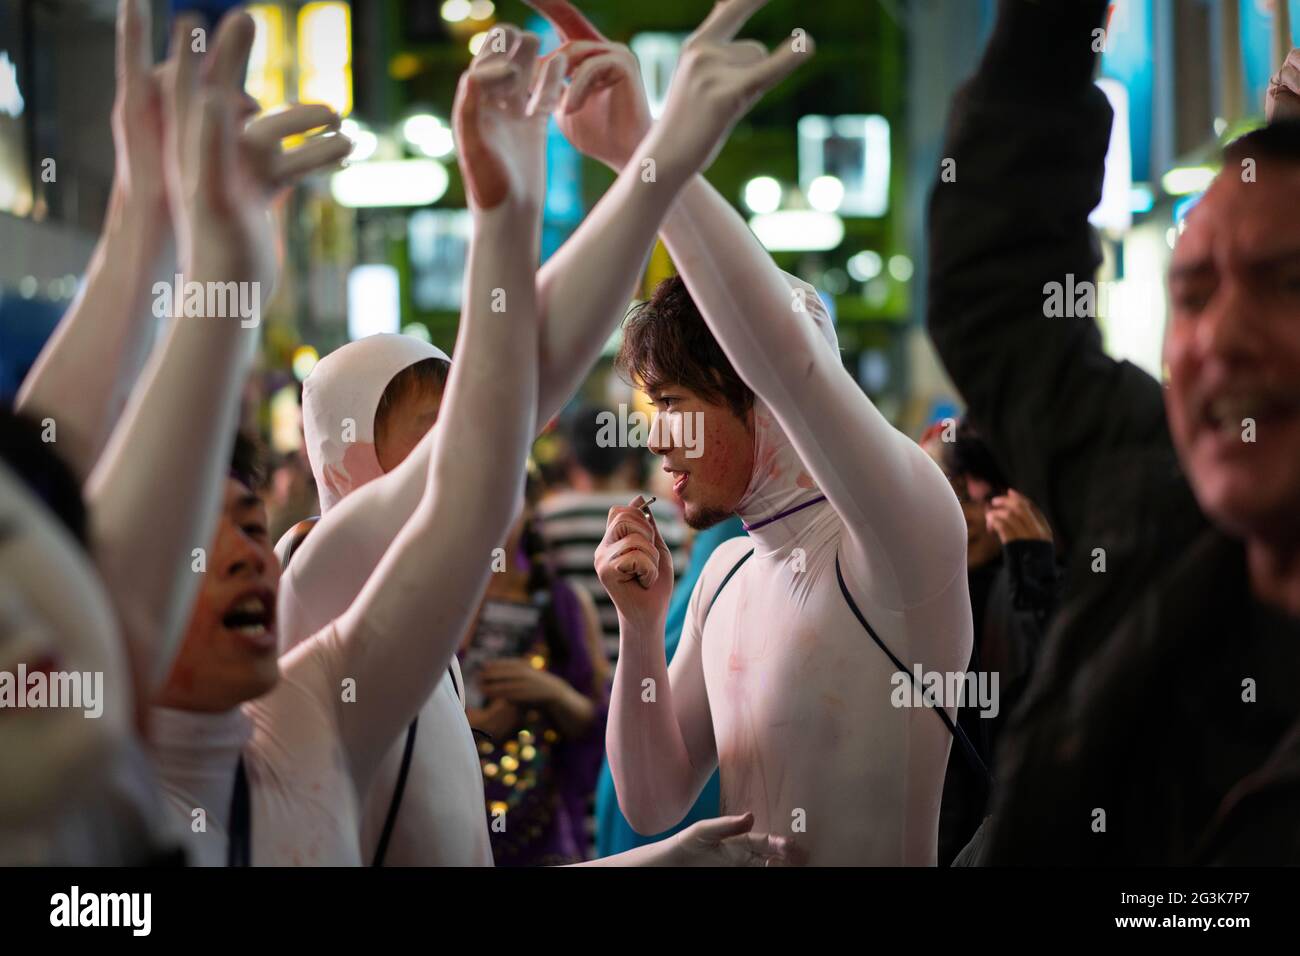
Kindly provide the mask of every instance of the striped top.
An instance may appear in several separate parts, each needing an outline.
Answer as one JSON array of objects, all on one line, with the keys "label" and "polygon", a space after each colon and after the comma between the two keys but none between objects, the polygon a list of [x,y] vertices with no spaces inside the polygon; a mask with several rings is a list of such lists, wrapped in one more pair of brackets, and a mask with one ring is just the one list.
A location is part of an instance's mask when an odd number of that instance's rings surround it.
[{"label": "striped top", "polygon": [[[611,665],[617,662],[619,638],[617,612],[595,573],[594,562],[595,550],[604,537],[609,509],[626,505],[638,495],[636,491],[623,490],[611,492],[586,492],[566,491],[544,499],[536,509],[542,533],[550,544],[557,571],[568,581],[587,590],[595,602],[603,631],[605,650]],[[686,565],[686,527],[672,503],[661,500],[651,506],[655,521],[672,555],[675,575],[680,576]],[[650,493],[641,492],[647,499]]]}]

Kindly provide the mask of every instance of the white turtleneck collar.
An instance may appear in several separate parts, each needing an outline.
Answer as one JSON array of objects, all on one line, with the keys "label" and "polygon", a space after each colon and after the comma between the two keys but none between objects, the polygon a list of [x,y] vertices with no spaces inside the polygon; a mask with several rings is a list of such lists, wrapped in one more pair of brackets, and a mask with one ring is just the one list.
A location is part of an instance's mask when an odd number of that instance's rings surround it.
[{"label": "white turtleneck collar", "polygon": [[[794,546],[813,526],[836,517],[826,501],[811,504],[822,494],[769,408],[756,396],[754,410],[754,464],[748,487],[736,509],[755,545],[756,554],[761,557],[772,555]],[[767,525],[761,523],[777,517]]]},{"label": "white turtleneck collar", "polygon": [[218,714],[156,707],[151,712],[151,750],[165,786],[175,796],[183,795],[197,807],[203,807],[210,818],[214,816],[224,825],[229,811],[238,759],[252,734],[253,724],[239,707]]}]

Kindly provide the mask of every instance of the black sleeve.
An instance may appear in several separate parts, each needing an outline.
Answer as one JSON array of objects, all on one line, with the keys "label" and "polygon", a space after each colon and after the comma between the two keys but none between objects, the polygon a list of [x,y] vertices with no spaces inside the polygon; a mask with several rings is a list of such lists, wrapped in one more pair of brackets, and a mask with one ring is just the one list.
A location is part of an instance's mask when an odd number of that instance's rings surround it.
[{"label": "black sleeve", "polygon": [[1051,541],[1031,540],[1013,540],[1004,545],[1003,552],[1010,580],[1012,606],[1015,610],[1035,613],[1047,617],[1055,607],[1061,574],[1056,559],[1054,546]]},{"label": "black sleeve", "polygon": [[1018,489],[1041,506],[1069,554],[1086,522],[1090,473],[1095,463],[1121,446],[1169,443],[1159,383],[1133,365],[1106,357],[1093,318],[1047,317],[1047,284],[1092,281],[1101,257],[1087,217],[1099,201],[1112,114],[1104,94],[1092,83],[1094,33],[1102,24],[1106,0],[1002,0],[998,23],[976,76],[955,96],[944,154],[949,175],[941,169],[930,199],[928,327],[936,349],[998,461]]}]

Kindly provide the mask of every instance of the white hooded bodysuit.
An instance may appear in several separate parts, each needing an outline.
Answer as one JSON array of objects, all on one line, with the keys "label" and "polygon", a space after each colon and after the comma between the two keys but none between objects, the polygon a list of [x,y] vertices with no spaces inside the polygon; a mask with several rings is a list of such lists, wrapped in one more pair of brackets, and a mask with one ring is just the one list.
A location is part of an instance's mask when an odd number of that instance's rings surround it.
[{"label": "white hooded bodysuit", "polygon": [[[279,657],[280,679],[268,693],[222,713],[155,709],[154,751],[167,796],[196,861],[203,865],[223,865],[227,858],[237,766],[242,757],[248,783],[251,825],[250,860],[253,865],[358,865],[372,859],[362,843],[362,803],[390,749],[422,707],[437,705],[421,734],[426,741],[445,731],[471,771],[446,773],[446,782],[473,794],[446,802],[457,809],[473,804],[474,818],[454,829],[461,842],[450,854],[460,862],[484,862],[488,848],[480,773],[465,716],[447,678],[457,645],[480,602],[490,574],[490,550],[508,531],[536,419],[538,338],[535,281],[540,226],[529,211],[502,206],[475,212],[455,367],[449,378],[441,406],[450,423],[427,433],[403,464],[388,475],[366,472],[342,444],[373,444],[373,412],[388,377],[412,361],[437,353],[416,343],[392,363],[385,357],[410,346],[410,339],[359,343],[360,352],[383,352],[386,372],[352,422],[315,420],[342,443],[322,491],[347,490],[349,480],[365,481],[325,513],[291,566],[313,550],[340,561],[361,579],[343,603],[307,634],[294,633],[296,597],[291,576],[279,594],[277,628],[293,645]],[[410,477],[416,493],[398,532],[364,558],[347,547],[349,528],[365,527],[366,516],[381,512],[387,491]],[[505,314],[490,308],[498,291],[511,306]],[[476,541],[483,544],[482,561],[466,554]],[[332,367],[328,358],[317,369],[323,382]],[[540,112],[527,120],[540,125],[546,121]]]},{"label": "white hooded bodysuit", "polygon": [[[724,813],[753,811],[756,829],[793,837],[812,864],[934,864],[940,796],[951,739],[936,712],[893,706],[895,667],[854,617],[836,582],[836,557],[858,608],[897,657],[930,670],[965,672],[972,641],[962,513],[943,474],[917,445],[889,424],[843,368],[828,317],[813,287],[782,274],[731,207],[698,177],[686,190],[664,229],[664,239],[696,304],[739,375],[755,393],[753,470],[737,511],[752,531],[717,548],[698,581],[670,676],[670,708],[641,703],[643,679],[669,679],[661,637],[623,634],[607,738],[619,801],[633,826],[650,833],[678,822],[717,765]],[[755,551],[708,608],[726,574],[750,547]],[[753,527],[823,495],[828,499],[758,527]]]},{"label": "white hooded bodysuit", "polygon": [[[385,858],[385,865],[492,865],[480,763],[458,687],[462,687],[457,660],[451,658],[456,685],[445,675],[420,711],[414,752],[400,808]],[[324,514],[357,488],[383,474],[375,451],[373,429],[375,411],[388,382],[403,369],[427,358],[448,359],[443,351],[409,336],[381,334],[350,343],[322,359],[305,381],[303,395],[304,429],[308,457],[315,476]],[[363,859],[371,861],[383,828],[401,765],[406,735],[395,738],[365,801],[362,840]],[[328,624],[331,608],[315,608],[299,599],[297,565],[291,562],[281,581],[279,608],[283,649]],[[355,427],[355,442],[339,440],[349,420]],[[335,553],[342,558],[360,560],[346,549]],[[429,580],[428,586],[435,591],[439,583]]]}]

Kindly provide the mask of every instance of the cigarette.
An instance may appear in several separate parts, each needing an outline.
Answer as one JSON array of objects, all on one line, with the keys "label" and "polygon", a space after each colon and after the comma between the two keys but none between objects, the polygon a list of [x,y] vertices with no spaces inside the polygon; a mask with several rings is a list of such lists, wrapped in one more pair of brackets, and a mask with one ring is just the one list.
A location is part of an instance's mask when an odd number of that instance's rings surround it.
[{"label": "cigarette", "polygon": [[649,520],[653,520],[652,517],[650,507],[653,503],[657,501],[657,497],[651,497],[650,499],[644,502],[640,509],[641,513]]}]

